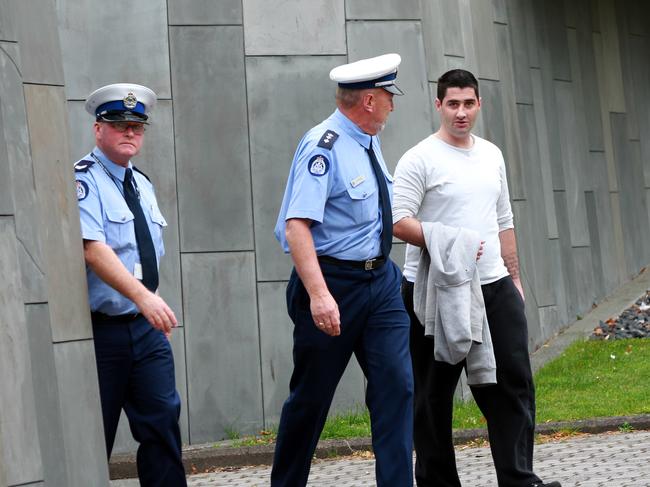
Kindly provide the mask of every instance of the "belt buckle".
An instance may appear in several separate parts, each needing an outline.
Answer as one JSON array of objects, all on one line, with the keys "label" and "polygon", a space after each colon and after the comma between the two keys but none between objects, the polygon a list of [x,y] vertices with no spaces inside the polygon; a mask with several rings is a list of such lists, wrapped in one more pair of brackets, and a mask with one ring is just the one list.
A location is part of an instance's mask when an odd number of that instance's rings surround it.
[{"label": "belt buckle", "polygon": [[373,259],[369,259],[365,261],[364,266],[364,270],[368,271],[369,270],[373,270],[374,268],[374,264],[376,260],[374,257]]}]

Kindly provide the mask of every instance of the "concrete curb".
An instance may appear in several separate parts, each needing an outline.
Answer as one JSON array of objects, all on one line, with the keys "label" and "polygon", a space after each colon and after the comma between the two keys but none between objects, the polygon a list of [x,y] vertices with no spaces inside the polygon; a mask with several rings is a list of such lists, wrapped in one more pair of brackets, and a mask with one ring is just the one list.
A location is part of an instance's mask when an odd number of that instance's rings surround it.
[{"label": "concrete curb", "polygon": [[[271,465],[275,444],[240,447],[224,446],[220,443],[192,446],[183,451],[183,459],[187,473],[201,473],[220,468],[261,465]],[[618,431],[622,428],[637,430],[650,430],[650,414],[645,415],[625,416],[541,424],[536,427],[537,434],[549,435],[561,431],[567,431],[589,433],[600,433],[610,431]],[[315,458],[331,458],[339,456],[349,455],[354,452],[363,451],[372,452],[371,438],[357,438],[348,440],[328,440],[319,442],[315,454]],[[135,455],[131,454],[114,455],[110,463],[110,476],[112,480],[137,477]],[[487,440],[487,429],[457,430],[454,434],[454,444],[459,445],[466,444],[476,440]]]}]

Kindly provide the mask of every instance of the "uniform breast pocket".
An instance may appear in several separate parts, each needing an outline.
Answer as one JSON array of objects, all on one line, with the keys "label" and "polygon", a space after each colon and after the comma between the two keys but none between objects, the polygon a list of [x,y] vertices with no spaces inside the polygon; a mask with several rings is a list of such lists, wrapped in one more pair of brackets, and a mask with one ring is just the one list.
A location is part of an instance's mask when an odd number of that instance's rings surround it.
[{"label": "uniform breast pocket", "polygon": [[106,216],[107,220],[105,229],[106,233],[106,243],[117,252],[124,249],[131,248],[136,248],[135,232],[133,223],[134,217],[133,213],[127,208],[121,208],[117,209],[106,209]]},{"label": "uniform breast pocket", "polygon": [[167,223],[160,211],[156,205],[151,205],[149,211],[150,221],[154,224],[150,226],[152,233],[152,239],[156,245],[157,249],[161,247],[160,245],[162,238],[162,229],[167,226]]},{"label": "uniform breast pocket", "polygon": [[347,188],[347,193],[351,201],[352,199],[350,208],[356,222],[358,223],[362,221],[374,221],[378,216],[378,199],[377,188],[368,182],[366,182],[358,186]]}]

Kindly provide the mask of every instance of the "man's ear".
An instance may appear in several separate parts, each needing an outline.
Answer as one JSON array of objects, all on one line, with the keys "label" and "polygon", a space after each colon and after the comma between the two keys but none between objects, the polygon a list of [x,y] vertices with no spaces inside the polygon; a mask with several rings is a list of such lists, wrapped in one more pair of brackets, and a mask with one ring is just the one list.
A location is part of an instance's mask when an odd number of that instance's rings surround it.
[{"label": "man's ear", "polygon": [[435,105],[436,110],[440,111],[442,104],[442,103],[437,97],[434,102],[434,107]]},{"label": "man's ear", "polygon": [[363,103],[363,108],[368,111],[374,111],[375,99],[374,95],[370,90],[363,95],[362,101]]}]

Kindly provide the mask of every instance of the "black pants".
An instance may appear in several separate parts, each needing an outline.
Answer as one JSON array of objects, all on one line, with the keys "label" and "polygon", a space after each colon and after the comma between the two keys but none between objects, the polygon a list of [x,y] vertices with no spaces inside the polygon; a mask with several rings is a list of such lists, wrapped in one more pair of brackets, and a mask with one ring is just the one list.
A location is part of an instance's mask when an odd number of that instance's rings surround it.
[{"label": "black pants", "polygon": [[94,340],[107,453],[110,459],[121,411],[125,410],[134,439],[139,443],[137,454],[138,475],[141,487],[186,487],[186,482],[184,469],[181,458],[181,436],[178,422],[181,404],[175,385],[173,356],[169,342],[162,332],[153,328],[143,316],[129,322],[104,320],[101,324],[93,321]]},{"label": "black pants", "polygon": [[[532,468],[535,415],[535,396],[527,344],[528,336],[523,301],[509,276],[482,287],[497,366],[497,385],[471,388],[473,396],[487,421],[491,450],[500,487],[523,487],[539,481]],[[402,280],[402,295],[411,320],[410,345],[415,385],[414,438],[416,457],[415,477],[419,487],[461,487],[456,467],[452,433],[453,396],[465,362],[454,365],[434,360],[434,341],[424,335],[424,329],[413,312],[413,283]]]}]

